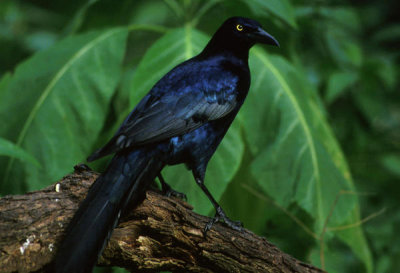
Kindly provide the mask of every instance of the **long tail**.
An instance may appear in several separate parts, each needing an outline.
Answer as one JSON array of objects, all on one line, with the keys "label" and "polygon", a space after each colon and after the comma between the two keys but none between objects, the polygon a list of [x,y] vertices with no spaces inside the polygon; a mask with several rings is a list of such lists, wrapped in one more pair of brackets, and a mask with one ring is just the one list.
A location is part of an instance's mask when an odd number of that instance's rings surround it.
[{"label": "long tail", "polygon": [[67,272],[69,273],[90,272],[96,263],[98,258],[107,242],[113,229],[118,222],[120,214],[128,204],[133,204],[139,202],[143,195],[149,182],[153,181],[163,166],[162,162],[159,160],[155,150],[140,149],[127,154],[119,154],[115,155],[105,173],[101,175],[91,187],[85,200],[84,200],[70,223],[51,269],[51,272]]}]

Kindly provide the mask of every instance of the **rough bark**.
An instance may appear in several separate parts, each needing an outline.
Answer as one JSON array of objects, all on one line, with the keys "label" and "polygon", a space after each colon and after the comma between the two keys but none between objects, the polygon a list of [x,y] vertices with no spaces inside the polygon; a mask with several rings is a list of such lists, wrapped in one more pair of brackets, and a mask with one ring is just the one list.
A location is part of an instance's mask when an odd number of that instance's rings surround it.
[{"label": "rough bark", "polygon": [[[319,269],[297,260],[281,251],[266,240],[247,230],[239,232],[230,229],[219,223],[215,225],[205,236],[202,231],[209,218],[194,213],[190,205],[178,199],[165,197],[156,192],[148,191],[145,200],[129,214],[124,217],[114,232],[99,262],[100,265],[110,265],[124,267],[134,272],[158,272],[162,270],[176,272],[324,272]],[[42,190],[17,196],[7,196],[0,199],[0,272],[31,272],[43,270],[51,261],[62,238],[64,230],[90,186],[99,174],[83,168],[76,168],[75,173],[68,175],[58,182]]]}]

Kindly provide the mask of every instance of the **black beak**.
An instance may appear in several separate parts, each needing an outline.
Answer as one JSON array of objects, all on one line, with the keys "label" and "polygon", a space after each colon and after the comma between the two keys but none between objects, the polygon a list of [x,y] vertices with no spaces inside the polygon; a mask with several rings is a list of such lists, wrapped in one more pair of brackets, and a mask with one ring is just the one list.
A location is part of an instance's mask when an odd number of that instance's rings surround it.
[{"label": "black beak", "polygon": [[280,47],[279,43],[275,38],[260,27],[254,32],[253,32],[250,34],[253,39],[258,43],[260,43],[272,45]]}]

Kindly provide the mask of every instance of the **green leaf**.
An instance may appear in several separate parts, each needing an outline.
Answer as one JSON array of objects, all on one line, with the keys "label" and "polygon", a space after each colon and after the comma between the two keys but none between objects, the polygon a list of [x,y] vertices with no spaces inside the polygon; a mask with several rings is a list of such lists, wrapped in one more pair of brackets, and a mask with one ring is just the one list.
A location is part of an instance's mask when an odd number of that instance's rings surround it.
[{"label": "green leaf", "polygon": [[90,7],[99,1],[100,0],[87,0],[77,11],[63,31],[65,35],[66,34],[72,34],[76,32],[82,25],[84,21],[87,12]]},{"label": "green leaf", "polygon": [[321,252],[319,247],[314,247],[308,255],[308,259],[310,260],[312,264],[318,267],[323,269],[328,272],[337,272],[335,273],[344,272],[366,272],[365,266],[351,253],[351,249],[347,246],[342,243],[338,240],[333,240],[327,244],[324,244],[324,257],[322,255],[323,263],[321,263]]},{"label": "green leaf", "polygon": [[36,167],[40,167],[40,165],[38,161],[31,155],[13,143],[5,139],[1,138],[0,139],[0,156],[8,156],[23,161],[28,162],[36,166]]},{"label": "green leaf", "polygon": [[[134,107],[138,102],[152,87],[160,78],[176,65],[200,52],[208,41],[208,37],[191,28],[188,25],[184,28],[178,29],[170,32],[154,43],[144,56],[137,68],[132,85],[134,89],[131,93],[131,106]],[[243,153],[244,148],[238,125],[234,124],[230,129],[209,164],[206,175],[205,182],[210,191],[217,200],[221,197],[228,184],[232,179],[239,167]],[[168,183],[170,183],[175,189],[186,193],[188,197],[189,201],[193,203],[196,211],[204,214],[210,212],[212,206],[210,202],[195,182],[192,176],[191,172],[187,171],[183,165],[173,167],[167,167],[163,172]]]},{"label": "green leaf", "polygon": [[399,177],[400,177],[400,154],[383,154],[381,158],[381,163],[384,167],[386,169],[393,174]]},{"label": "green leaf", "polygon": [[372,38],[377,42],[381,43],[385,42],[398,41],[400,38],[400,25],[399,23],[395,23],[395,24],[388,25],[381,28],[374,33]]},{"label": "green leaf", "polygon": [[328,81],[328,85],[325,97],[326,102],[329,104],[336,100],[338,97],[352,85],[356,82],[357,78],[357,74],[350,72],[336,72],[331,75]]},{"label": "green leaf", "polygon": [[278,17],[285,22],[296,29],[297,25],[295,19],[295,15],[294,8],[288,0],[267,0],[269,1],[261,0],[241,0],[246,4],[247,4],[252,11],[256,14],[261,15],[265,15],[265,13],[270,13]]},{"label": "green leaf", "polygon": [[371,125],[376,126],[380,123],[383,125],[388,122],[390,122],[390,107],[390,98],[383,92],[381,83],[370,76],[370,78],[364,77],[360,84],[362,88],[360,88],[359,92],[352,92],[352,97],[355,101],[355,105],[358,109],[364,116]]},{"label": "green leaf", "polygon": [[363,62],[363,55],[362,50],[358,43],[355,41],[353,36],[345,30],[333,27],[328,29],[325,33],[325,39],[329,49],[331,53],[332,58],[340,65],[346,67],[350,66],[360,67]]},{"label": "green leaf", "polygon": [[358,204],[351,212],[351,215],[346,219],[344,219],[344,225],[352,225],[354,226],[335,232],[335,235],[349,246],[356,255],[364,264],[366,268],[368,273],[373,272],[374,265],[371,253],[363,231],[360,225],[354,225],[359,222],[360,218],[360,212]]},{"label": "green leaf", "polygon": [[[325,7],[322,6],[319,10],[320,15],[326,17],[331,23],[330,28],[343,28],[347,31],[360,31],[363,25],[358,11],[354,8],[348,7],[331,7],[333,6]],[[315,7],[312,7],[313,12],[315,12]],[[309,16],[313,16],[316,14],[312,14]]]},{"label": "green leaf", "polygon": [[[120,76],[121,64],[125,49],[125,43],[128,30],[120,28],[96,32],[70,37],[58,43],[52,47],[35,55],[17,67],[15,72],[1,96],[0,107],[0,119],[8,122],[0,127],[0,135],[11,141],[37,158],[42,168],[40,169],[32,165],[24,165],[12,159],[1,160],[0,171],[3,179],[1,188],[7,187],[11,192],[16,192],[41,188],[69,172],[74,165],[84,160],[91,151],[93,143],[104,123],[107,107]],[[29,181],[27,185],[21,183],[21,181]]]},{"label": "green leaf", "polygon": [[[326,222],[329,218],[329,226],[342,225],[346,221],[354,223],[360,220],[357,214],[351,213],[358,210],[358,203],[356,195],[341,195],[336,203],[337,196],[342,191],[355,191],[346,162],[338,145],[317,103],[316,92],[309,89],[309,85],[304,81],[305,76],[281,57],[271,56],[258,49],[254,49],[250,57],[250,64],[252,71],[252,84],[251,89],[240,115],[251,150],[256,157],[252,165],[252,173],[265,193],[273,197],[281,206],[286,207],[295,202],[315,219],[315,232],[320,235]],[[358,226],[348,231],[354,235],[351,242],[348,238],[341,237],[354,251],[367,265],[369,259],[368,247],[361,237],[355,235],[362,232]],[[357,248],[365,248],[367,253],[357,253]]]},{"label": "green leaf", "polygon": [[394,87],[396,87],[396,83],[398,80],[398,76],[397,67],[393,57],[392,56],[382,57],[377,57],[376,58],[370,57],[368,61],[368,68],[369,68],[376,73],[387,87],[382,90],[385,92],[395,92],[398,90]]},{"label": "green leaf", "polygon": [[11,74],[9,73],[7,73],[3,75],[0,81],[0,101],[2,100],[2,96],[5,92],[6,88],[7,90],[8,84],[9,84],[11,79]]}]

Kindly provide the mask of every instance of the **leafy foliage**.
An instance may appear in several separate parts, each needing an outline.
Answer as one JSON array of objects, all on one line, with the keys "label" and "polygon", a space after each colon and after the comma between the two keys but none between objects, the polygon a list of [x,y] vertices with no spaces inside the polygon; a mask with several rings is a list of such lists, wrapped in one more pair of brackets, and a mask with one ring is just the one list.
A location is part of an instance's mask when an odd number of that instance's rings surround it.
[{"label": "leafy foliage", "polygon": [[28,153],[13,143],[5,139],[0,138],[0,155],[3,156],[7,156],[11,158],[15,158],[28,163],[35,165],[36,167],[40,167],[40,165],[38,161],[32,156]]},{"label": "leafy foliage", "polygon": [[[107,113],[102,110],[107,107],[112,94],[108,91],[114,88],[119,78],[121,61],[123,56],[127,29],[112,29],[114,30],[89,33],[67,38],[48,50],[39,53],[17,67],[16,71],[2,92],[2,99],[0,103],[0,119],[9,121],[0,130],[1,135],[16,142],[16,147],[23,148],[38,159],[42,168],[29,164],[21,164],[16,162],[13,157],[5,159],[2,163],[2,186],[14,192],[25,186],[29,190],[41,188],[46,183],[64,175],[77,160],[83,160],[90,151],[91,145],[102,127]],[[22,185],[17,181],[24,181],[23,177],[29,182]]]},{"label": "leafy foliage", "polygon": [[[243,108],[210,163],[206,177],[206,184],[231,217],[243,221],[245,226],[275,242],[279,247],[299,258],[313,263],[331,272],[396,272],[400,255],[399,240],[395,233],[400,224],[398,180],[400,176],[400,121],[398,89],[399,85],[398,48],[394,46],[400,37],[394,11],[390,4],[373,1],[354,3],[347,1],[208,0],[119,1],[118,5],[108,0],[70,1],[61,5],[56,1],[35,3],[4,0],[0,2],[0,121],[0,186],[1,194],[20,193],[46,186],[67,173],[113,134],[122,120],[159,78],[174,66],[199,52],[224,18],[238,14],[258,19],[280,42],[282,48],[256,47],[250,53],[251,89]],[[178,190],[186,193],[195,210],[204,214],[213,214],[212,207],[183,166],[173,166],[163,170],[167,180]],[[100,170],[106,165],[106,159],[92,165]]]}]

